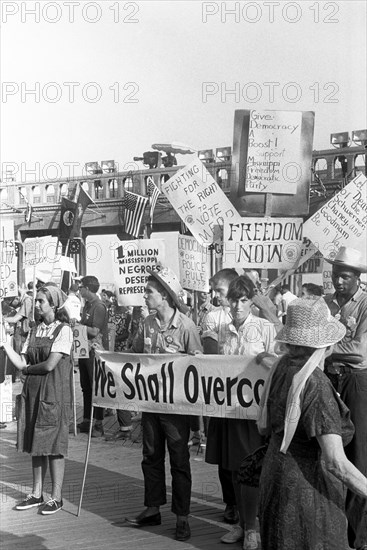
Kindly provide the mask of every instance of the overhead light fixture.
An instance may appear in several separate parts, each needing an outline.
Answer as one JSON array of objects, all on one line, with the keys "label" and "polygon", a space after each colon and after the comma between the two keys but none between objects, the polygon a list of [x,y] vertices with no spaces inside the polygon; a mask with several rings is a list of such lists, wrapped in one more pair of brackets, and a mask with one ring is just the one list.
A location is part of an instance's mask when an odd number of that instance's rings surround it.
[{"label": "overhead light fixture", "polygon": [[364,130],[357,130],[352,132],[352,141],[357,144],[360,145],[366,146],[367,144],[367,129],[362,129]]},{"label": "overhead light fixture", "polygon": [[164,157],[162,157],[162,162],[165,168],[172,167],[176,165],[177,165],[177,160],[174,154],[168,152],[166,156]]},{"label": "overhead light fixture", "polygon": [[98,162],[89,162],[85,164],[85,169],[87,174],[98,174],[102,173],[102,170]]},{"label": "overhead light fixture", "polygon": [[149,169],[159,168],[161,163],[161,153],[156,151],[149,151],[143,153],[143,163],[148,166],[149,166]]},{"label": "overhead light fixture", "polygon": [[116,164],[114,160],[104,160],[106,161],[101,161],[101,168],[104,173],[111,173],[116,171]]},{"label": "overhead light fixture", "polygon": [[232,148],[228,146],[229,147],[226,147],[216,148],[216,158],[221,161],[229,161],[231,158],[232,152]]},{"label": "overhead light fixture", "polygon": [[207,150],[202,150],[198,151],[198,155],[199,159],[200,160],[204,163],[207,163],[214,162],[214,158],[213,149],[209,149]]},{"label": "overhead light fixture", "polygon": [[338,132],[340,133],[335,133],[331,134],[330,138],[330,142],[334,147],[339,148],[347,147],[349,144],[350,139],[349,134],[349,132]]}]

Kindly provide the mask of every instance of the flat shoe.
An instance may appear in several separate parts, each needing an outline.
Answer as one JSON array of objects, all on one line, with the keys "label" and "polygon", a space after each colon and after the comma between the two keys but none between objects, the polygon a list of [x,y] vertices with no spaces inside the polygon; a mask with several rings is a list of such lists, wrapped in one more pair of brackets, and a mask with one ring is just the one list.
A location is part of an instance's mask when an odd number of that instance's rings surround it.
[{"label": "flat shoe", "polygon": [[176,540],[180,541],[184,541],[190,538],[191,536],[191,532],[190,527],[188,521],[183,520],[176,523],[176,532],[175,536]]},{"label": "flat shoe", "polygon": [[153,515],[144,515],[143,516],[144,512],[135,518],[125,518],[125,520],[133,526],[138,527],[147,526],[151,526],[160,525],[161,523],[161,515],[159,512]]}]

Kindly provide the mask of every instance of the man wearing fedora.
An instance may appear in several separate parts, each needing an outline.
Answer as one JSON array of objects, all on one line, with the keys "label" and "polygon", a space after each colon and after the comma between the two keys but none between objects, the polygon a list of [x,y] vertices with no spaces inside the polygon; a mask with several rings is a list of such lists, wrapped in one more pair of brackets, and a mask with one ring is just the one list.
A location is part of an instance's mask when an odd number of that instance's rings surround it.
[{"label": "man wearing fedora", "polygon": [[[190,419],[189,415],[179,414],[142,413],[143,443],[143,455],[142,468],[144,477],[146,509],[135,518],[125,518],[131,525],[138,527],[161,524],[160,506],[166,504],[165,463],[165,445],[169,451],[172,480],[172,512],[177,515],[176,532],[176,539],[182,541],[187,540],[191,535],[188,520],[190,510],[191,488],[191,476],[188,444],[190,432]],[[202,352],[199,334],[195,325],[186,315],[187,308],[180,298],[184,292],[174,272],[165,266],[158,271],[147,270],[150,275],[147,281],[144,297],[148,309],[155,312],[147,316],[141,324],[135,337],[130,351],[138,353],[189,353]]]},{"label": "man wearing fedora", "polygon": [[[352,440],[345,448],[345,453],[349,460],[366,476],[367,472],[367,294],[360,289],[360,273],[367,273],[367,266],[362,263],[361,253],[353,248],[341,247],[334,260],[327,260],[332,266],[332,280],[336,293],[324,297],[327,303],[332,315],[340,320],[346,327],[346,334],[342,340],[335,344],[332,355],[325,364],[325,371],[344,402],[349,407],[355,428],[355,434]],[[348,520],[348,537],[351,547],[361,550],[367,550],[367,501],[348,490],[346,500],[346,512]]]}]

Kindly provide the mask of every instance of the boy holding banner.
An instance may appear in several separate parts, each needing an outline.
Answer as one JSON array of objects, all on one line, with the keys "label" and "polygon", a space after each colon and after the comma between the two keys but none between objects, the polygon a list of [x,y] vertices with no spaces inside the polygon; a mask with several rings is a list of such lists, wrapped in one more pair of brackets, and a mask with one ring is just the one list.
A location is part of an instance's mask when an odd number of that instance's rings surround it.
[{"label": "boy holding banner", "polygon": [[[172,480],[172,512],[177,515],[176,532],[176,540],[186,541],[191,535],[187,517],[190,511],[191,485],[190,457],[188,446],[190,431],[190,416],[182,414],[142,413],[143,443],[143,455],[142,468],[144,476],[145,494],[145,510],[135,518],[126,518],[127,522],[136,527],[161,524],[160,506],[166,504],[166,491],[164,462],[166,443],[170,457]],[[148,315],[140,327],[130,350],[137,353],[194,353],[202,351],[200,340],[196,326],[185,314],[187,308],[180,298],[183,292],[177,276],[168,268],[162,268],[158,271],[146,270],[150,273],[145,290],[144,298],[150,311],[154,309],[155,313]]]}]

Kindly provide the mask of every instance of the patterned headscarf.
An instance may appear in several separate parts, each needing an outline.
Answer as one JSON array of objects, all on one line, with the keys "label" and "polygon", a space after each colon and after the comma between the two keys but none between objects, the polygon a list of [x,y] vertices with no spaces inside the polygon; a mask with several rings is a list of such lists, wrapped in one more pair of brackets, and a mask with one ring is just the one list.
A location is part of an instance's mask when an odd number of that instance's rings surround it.
[{"label": "patterned headscarf", "polygon": [[66,296],[64,292],[56,286],[52,285],[47,285],[47,284],[38,289],[38,292],[42,292],[46,290],[50,293],[53,303],[53,305],[57,308],[61,308],[64,303],[66,299]]}]

